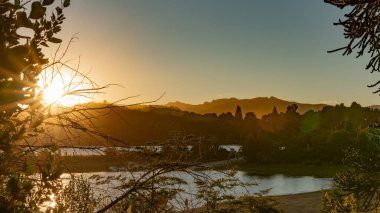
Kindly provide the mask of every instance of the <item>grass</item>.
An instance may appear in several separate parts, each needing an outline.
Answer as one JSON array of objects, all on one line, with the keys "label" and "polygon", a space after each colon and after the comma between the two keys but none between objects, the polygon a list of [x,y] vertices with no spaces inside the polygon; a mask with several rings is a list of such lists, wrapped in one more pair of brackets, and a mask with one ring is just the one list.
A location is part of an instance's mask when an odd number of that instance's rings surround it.
[{"label": "grass", "polygon": [[247,162],[243,162],[238,164],[239,169],[246,172],[251,175],[269,176],[277,174],[283,174],[287,176],[311,176],[325,178],[330,178],[335,176],[337,172],[342,171],[343,167],[340,165],[316,165],[294,164],[256,164]]}]

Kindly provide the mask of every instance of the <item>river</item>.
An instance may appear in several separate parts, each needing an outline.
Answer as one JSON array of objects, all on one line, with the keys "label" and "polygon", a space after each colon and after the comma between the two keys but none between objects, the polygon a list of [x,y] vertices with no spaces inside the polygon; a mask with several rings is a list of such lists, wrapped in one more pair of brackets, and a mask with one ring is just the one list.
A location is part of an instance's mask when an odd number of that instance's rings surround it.
[{"label": "river", "polygon": [[[251,176],[242,171],[238,171],[235,177],[242,182],[247,183],[258,183],[255,185],[244,187],[236,187],[224,193],[235,196],[241,196],[247,194],[252,195],[261,191],[262,190],[270,189],[267,195],[286,195],[317,191],[325,189],[331,188],[332,184],[332,178],[318,178],[310,176],[291,177],[280,174],[266,177],[262,176]],[[180,202],[185,200],[189,201],[189,206],[193,208],[202,205],[202,202],[197,201],[194,195],[197,191],[194,177],[184,172],[172,172],[167,175],[181,178],[188,184],[180,186],[185,191],[178,196],[176,200],[170,203],[178,209],[182,208]],[[143,174],[140,172],[135,172],[131,173],[121,172],[98,172],[96,173],[76,173],[75,175],[87,178],[94,175],[107,176],[116,176],[121,175],[127,178],[138,177]],[[122,191],[111,188],[119,183],[116,180],[110,183],[97,186],[99,190],[95,195],[105,191],[116,196],[121,195]],[[224,173],[212,171],[203,171],[203,173],[214,179],[217,179],[225,177]],[[63,174],[62,178],[68,177],[70,174]]]}]

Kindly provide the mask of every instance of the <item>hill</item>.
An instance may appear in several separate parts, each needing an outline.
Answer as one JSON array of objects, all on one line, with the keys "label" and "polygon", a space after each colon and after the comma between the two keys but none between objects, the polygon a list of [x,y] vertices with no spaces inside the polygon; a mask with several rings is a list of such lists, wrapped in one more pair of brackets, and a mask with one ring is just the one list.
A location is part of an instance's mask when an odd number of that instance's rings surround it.
[{"label": "hill", "polygon": [[177,108],[184,111],[194,112],[200,114],[213,113],[220,114],[226,112],[230,112],[234,113],[237,105],[241,106],[243,113],[254,112],[259,118],[266,114],[270,114],[275,106],[278,112],[286,112],[286,107],[292,104],[298,104],[298,113],[303,114],[309,110],[320,111],[327,104],[313,104],[299,103],[292,101],[288,101],[279,99],[275,97],[256,97],[258,98],[246,99],[236,99],[238,98],[220,99],[214,100],[210,102],[205,102],[202,104],[195,105],[178,102],[171,102],[165,105],[165,106]]}]

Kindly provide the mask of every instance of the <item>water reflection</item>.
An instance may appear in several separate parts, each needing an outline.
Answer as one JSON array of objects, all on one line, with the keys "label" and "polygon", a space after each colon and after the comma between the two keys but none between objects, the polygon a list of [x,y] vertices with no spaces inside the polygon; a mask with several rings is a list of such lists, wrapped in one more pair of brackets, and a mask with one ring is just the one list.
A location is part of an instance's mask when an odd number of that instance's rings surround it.
[{"label": "water reflection", "polygon": [[55,208],[57,204],[55,198],[56,197],[55,194],[51,194],[49,197],[50,199],[50,203],[49,201],[48,207],[53,208]]},{"label": "water reflection", "polygon": [[[320,178],[309,176],[291,177],[280,174],[271,176],[251,176],[246,173],[242,171],[238,171],[236,174],[239,180],[246,183],[250,183],[254,182],[258,184],[257,186],[249,186],[248,188],[250,193],[252,194],[266,189],[271,188],[269,195],[284,195],[318,191],[323,189],[327,189],[332,187],[332,178]],[[144,173],[142,172],[135,172],[131,173],[123,172],[98,172],[94,173],[77,173],[73,175],[82,176],[87,179],[93,175],[108,176],[115,176],[122,175],[130,178],[134,177],[138,177]],[[194,177],[184,172],[172,172],[168,174],[171,176],[179,177],[186,181],[189,189],[195,189]],[[205,174],[213,178],[222,178],[224,174],[219,172],[211,171],[204,171]],[[245,189],[241,189],[237,188],[235,191],[237,195],[241,195],[245,193]],[[63,174],[60,178],[70,178],[70,174]]]},{"label": "water reflection", "polygon": [[[239,170],[235,176],[241,181],[245,183],[255,183],[259,184],[245,187],[239,186],[226,193],[230,195],[239,196],[245,195],[247,194],[252,195],[266,189],[271,189],[267,195],[284,195],[301,193],[319,191],[319,190],[331,188],[332,184],[332,178],[318,178],[309,176],[293,177],[282,175],[275,175],[267,177],[259,176],[251,176]],[[183,179],[188,184],[180,186],[185,192],[179,194],[176,200],[171,203],[175,207],[182,206],[178,202],[178,200],[189,201],[189,207],[197,207],[201,205],[194,195],[196,192],[196,186],[194,177],[184,172],[172,172],[167,175],[169,176],[178,177]],[[86,173],[77,173],[76,176],[83,176],[83,178],[88,179],[93,175],[108,176],[115,176],[122,175],[128,179],[140,177],[143,173],[142,171],[130,173],[126,172],[108,172]],[[106,192],[114,196],[120,196],[123,192],[113,188],[120,183],[116,181],[101,185],[97,185],[95,196]],[[203,171],[205,174],[214,179],[224,178],[225,174],[213,171]],[[61,178],[67,178],[71,176],[68,174],[64,174]]]}]

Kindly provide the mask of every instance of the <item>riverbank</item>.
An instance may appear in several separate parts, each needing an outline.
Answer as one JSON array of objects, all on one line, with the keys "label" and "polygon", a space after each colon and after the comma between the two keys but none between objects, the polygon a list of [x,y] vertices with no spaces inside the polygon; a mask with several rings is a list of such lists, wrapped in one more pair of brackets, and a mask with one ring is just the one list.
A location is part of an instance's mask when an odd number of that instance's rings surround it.
[{"label": "riverbank", "polygon": [[239,170],[247,172],[248,175],[271,176],[277,174],[282,174],[288,176],[311,176],[323,178],[330,178],[335,176],[339,172],[344,168],[340,165],[309,165],[293,163],[294,164],[255,164],[247,162],[241,162],[236,165],[238,166]]},{"label": "riverbank", "polygon": [[[83,173],[98,172],[119,171],[118,168],[122,171],[128,163],[129,168],[135,167],[137,171],[140,167],[143,168],[144,164],[143,162],[138,163],[135,159],[131,161],[131,158],[120,156],[115,157],[113,156],[108,156],[100,155],[98,156],[94,155],[92,156],[69,156],[61,157],[62,162],[64,166],[64,172],[73,173]],[[211,168],[216,169],[229,169],[233,165],[244,162],[244,157],[239,157],[241,158],[236,158],[225,160],[206,162],[194,168],[197,169]]]},{"label": "riverbank", "polygon": [[[278,174],[282,174],[286,176],[311,176],[325,178],[329,178],[334,177],[337,172],[341,171],[343,167],[339,165],[315,165],[293,164],[254,164],[247,162],[242,158],[233,159],[204,163],[202,166],[219,169],[227,169],[231,167],[231,165],[236,165],[235,168],[241,171],[243,171],[252,176],[256,175],[259,176],[270,176]],[[63,163],[65,166],[65,172],[83,173],[94,172],[103,172],[110,171],[110,167],[124,167],[126,162],[132,162],[131,158],[122,157],[98,156],[71,156],[67,157],[62,157]]]},{"label": "riverbank", "polygon": [[274,198],[278,201],[280,205],[279,206],[284,212],[285,213],[319,213],[320,211],[322,196],[323,195],[321,191],[316,191],[318,192],[313,192],[297,194],[289,195],[276,196],[272,197]]}]

